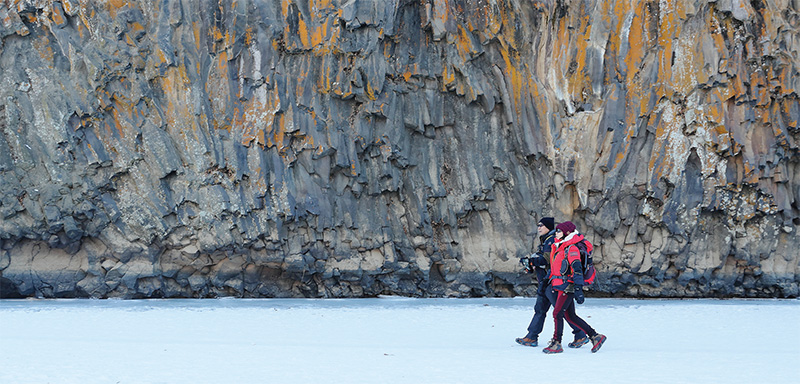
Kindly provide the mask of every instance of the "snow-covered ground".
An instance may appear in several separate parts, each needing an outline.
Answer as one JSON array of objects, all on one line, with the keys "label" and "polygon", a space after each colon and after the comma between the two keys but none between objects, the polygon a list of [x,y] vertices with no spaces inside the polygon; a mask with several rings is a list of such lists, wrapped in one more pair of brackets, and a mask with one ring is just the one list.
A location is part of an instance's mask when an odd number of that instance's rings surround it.
[{"label": "snow-covered ground", "polygon": [[[577,383],[800,383],[800,342],[797,331],[800,320],[800,300],[657,300],[589,299],[577,312],[609,340],[595,355],[587,347],[547,356],[540,349],[516,345],[513,338],[523,336],[532,314],[534,299],[427,299],[379,298],[338,300],[267,299],[175,300],[0,300],[0,383],[171,383],[527,383],[534,382]],[[541,340],[550,339],[553,325],[548,318]]]}]

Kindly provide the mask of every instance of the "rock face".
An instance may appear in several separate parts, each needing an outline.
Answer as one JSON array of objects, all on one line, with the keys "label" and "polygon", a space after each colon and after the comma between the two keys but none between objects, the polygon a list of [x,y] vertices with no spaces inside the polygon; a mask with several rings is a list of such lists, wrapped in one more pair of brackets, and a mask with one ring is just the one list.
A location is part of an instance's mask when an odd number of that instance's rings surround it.
[{"label": "rock face", "polygon": [[289,0],[149,1],[11,0],[0,5],[0,297],[355,297],[385,294],[420,296],[502,296],[534,293],[530,275],[521,275],[516,258],[531,252],[536,221],[544,215],[572,221],[596,244],[597,294],[666,297],[702,296],[797,297],[799,282],[800,165],[798,156],[800,5],[786,0],[649,1],[551,0]]}]

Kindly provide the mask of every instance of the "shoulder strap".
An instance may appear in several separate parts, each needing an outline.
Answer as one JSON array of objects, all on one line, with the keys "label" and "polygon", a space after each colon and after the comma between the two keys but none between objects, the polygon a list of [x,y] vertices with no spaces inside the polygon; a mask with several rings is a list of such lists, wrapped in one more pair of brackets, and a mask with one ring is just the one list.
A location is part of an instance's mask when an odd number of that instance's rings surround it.
[{"label": "shoulder strap", "polygon": [[590,243],[588,245],[585,239],[580,242],[584,244],[578,249],[581,251],[582,264],[584,268],[593,263],[592,256],[592,252],[591,248],[593,248]]}]

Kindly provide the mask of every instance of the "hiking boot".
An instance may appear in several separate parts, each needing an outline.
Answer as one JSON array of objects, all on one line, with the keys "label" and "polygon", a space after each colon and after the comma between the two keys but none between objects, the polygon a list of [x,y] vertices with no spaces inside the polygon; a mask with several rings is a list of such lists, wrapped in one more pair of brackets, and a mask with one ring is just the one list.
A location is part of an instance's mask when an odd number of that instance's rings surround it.
[{"label": "hiking boot", "polygon": [[591,338],[593,345],[592,350],[591,348],[592,353],[594,353],[598,351],[606,340],[607,339],[606,335],[598,334],[593,337],[591,337]]},{"label": "hiking boot", "polygon": [[538,339],[534,339],[526,337],[522,337],[524,338],[516,338],[515,341],[519,344],[525,346],[534,347],[538,346]]},{"label": "hiking boot", "polygon": [[555,340],[551,340],[548,346],[542,350],[546,354],[552,354],[559,353],[563,352],[563,349],[561,345],[561,342]]},{"label": "hiking boot", "polygon": [[589,343],[590,339],[590,338],[586,335],[581,338],[576,337],[572,343],[571,341],[568,345],[569,348],[579,348],[588,343]]}]

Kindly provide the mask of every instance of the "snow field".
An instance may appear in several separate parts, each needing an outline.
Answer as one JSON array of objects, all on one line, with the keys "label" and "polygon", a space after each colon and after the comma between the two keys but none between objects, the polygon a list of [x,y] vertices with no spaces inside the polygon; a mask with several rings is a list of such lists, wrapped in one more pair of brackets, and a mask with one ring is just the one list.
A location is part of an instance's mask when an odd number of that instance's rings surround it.
[{"label": "snow field", "polygon": [[[637,300],[588,298],[584,305],[578,305],[578,314],[609,339],[599,352],[592,354],[589,345],[577,350],[566,348],[563,354],[545,355],[541,351],[554,330],[549,317],[537,348],[518,346],[513,339],[524,335],[533,313],[534,299],[412,299],[392,298],[334,300],[270,299],[176,300],[0,300],[0,383],[326,383],[482,383],[575,382],[608,383],[800,383],[800,345],[794,332],[800,315],[800,300]],[[566,327],[565,344],[573,337]]]}]

